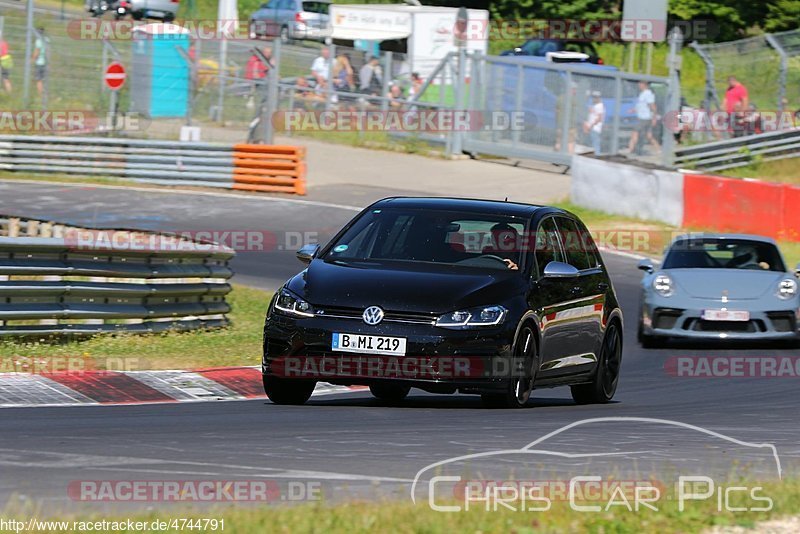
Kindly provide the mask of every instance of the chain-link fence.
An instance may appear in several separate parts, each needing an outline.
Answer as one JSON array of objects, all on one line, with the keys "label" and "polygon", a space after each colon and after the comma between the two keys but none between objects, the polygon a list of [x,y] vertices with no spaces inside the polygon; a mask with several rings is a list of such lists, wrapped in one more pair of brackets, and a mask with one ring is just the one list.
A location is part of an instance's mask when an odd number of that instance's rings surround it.
[{"label": "chain-link fence", "polygon": [[706,96],[702,107],[707,110],[724,109],[724,99],[729,77],[733,76],[748,88],[750,102],[760,109],[786,111],[800,109],[800,29],[776,34],[768,34],[730,42],[706,44],[692,43],[692,47],[702,58],[706,66]]}]

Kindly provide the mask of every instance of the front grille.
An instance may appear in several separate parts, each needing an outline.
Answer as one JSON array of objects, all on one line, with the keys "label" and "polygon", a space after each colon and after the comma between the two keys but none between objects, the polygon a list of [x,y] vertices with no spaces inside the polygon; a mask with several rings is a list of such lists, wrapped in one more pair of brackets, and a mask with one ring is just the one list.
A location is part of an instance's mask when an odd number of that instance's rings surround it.
[{"label": "front grille", "polygon": [[[401,312],[385,310],[383,322],[391,322],[421,324],[432,324],[437,317],[431,314],[407,312]],[[342,318],[347,319],[362,320],[363,309],[339,307],[324,307],[322,308],[317,308],[317,315],[321,317]]]},{"label": "front grille", "polygon": [[694,331],[705,332],[734,333],[747,333],[766,332],[765,324],[761,320],[741,321],[709,321],[701,319],[688,319],[684,325],[685,329]]},{"label": "front grille", "polygon": [[672,329],[682,314],[684,310],[659,308],[654,311],[653,316],[653,328],[658,329]]},{"label": "front grille", "polygon": [[772,328],[777,332],[792,332],[796,330],[796,321],[795,314],[791,312],[769,312],[767,315],[772,324]]}]

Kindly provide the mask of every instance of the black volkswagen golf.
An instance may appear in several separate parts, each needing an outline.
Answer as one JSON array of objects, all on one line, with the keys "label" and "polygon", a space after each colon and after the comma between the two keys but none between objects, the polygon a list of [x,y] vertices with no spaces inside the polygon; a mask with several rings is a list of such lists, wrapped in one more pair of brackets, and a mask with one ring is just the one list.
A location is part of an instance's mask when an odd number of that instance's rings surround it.
[{"label": "black volkswagen golf", "polygon": [[611,400],[617,388],[622,352],[622,314],[603,260],[585,226],[573,215],[561,209],[506,202],[434,198],[391,198],[381,200],[362,211],[325,246],[307,245],[296,254],[308,267],[292,278],[273,297],[266,315],[262,367],[265,392],[275,404],[302,404],[309,399],[318,381],[347,386],[368,386],[374,396],[389,403],[403,400],[412,386],[429,392],[479,394],[486,405],[494,407],[520,407],[526,404],[533,389],[568,385],[577,403],[603,403]]}]

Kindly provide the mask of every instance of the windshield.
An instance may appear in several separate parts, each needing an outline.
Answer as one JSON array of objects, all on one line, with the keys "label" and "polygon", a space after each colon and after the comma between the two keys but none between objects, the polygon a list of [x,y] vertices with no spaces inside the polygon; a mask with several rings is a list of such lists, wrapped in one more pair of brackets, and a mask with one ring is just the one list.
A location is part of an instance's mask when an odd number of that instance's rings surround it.
[{"label": "windshield", "polygon": [[769,243],[749,240],[719,239],[693,239],[678,241],[672,245],[663,265],[663,269],[702,268],[761,270],[785,272],[785,267],[777,247]]},{"label": "windshield", "polygon": [[415,209],[390,209],[375,209],[365,214],[335,242],[324,257],[325,261],[393,261],[444,264],[458,266],[506,270],[518,270],[522,269],[522,237],[526,231],[525,219],[498,215]]}]

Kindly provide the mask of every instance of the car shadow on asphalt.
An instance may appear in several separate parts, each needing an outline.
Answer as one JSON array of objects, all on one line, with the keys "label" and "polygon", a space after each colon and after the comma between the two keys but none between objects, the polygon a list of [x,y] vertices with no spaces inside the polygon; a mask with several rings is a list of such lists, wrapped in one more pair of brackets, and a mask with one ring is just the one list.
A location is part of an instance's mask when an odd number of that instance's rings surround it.
[{"label": "car shadow on asphalt", "polygon": [[[306,404],[310,406],[325,407],[352,407],[375,408],[375,407],[417,409],[423,408],[432,409],[467,409],[471,410],[482,409],[496,411],[517,411],[515,410],[499,410],[495,408],[485,408],[478,396],[462,395],[430,395],[422,394],[416,395],[412,394],[401,402],[390,403],[369,397],[350,397],[324,398],[311,399]],[[523,409],[571,407],[580,407],[570,398],[532,398]],[[608,404],[618,404],[617,400]]]}]

